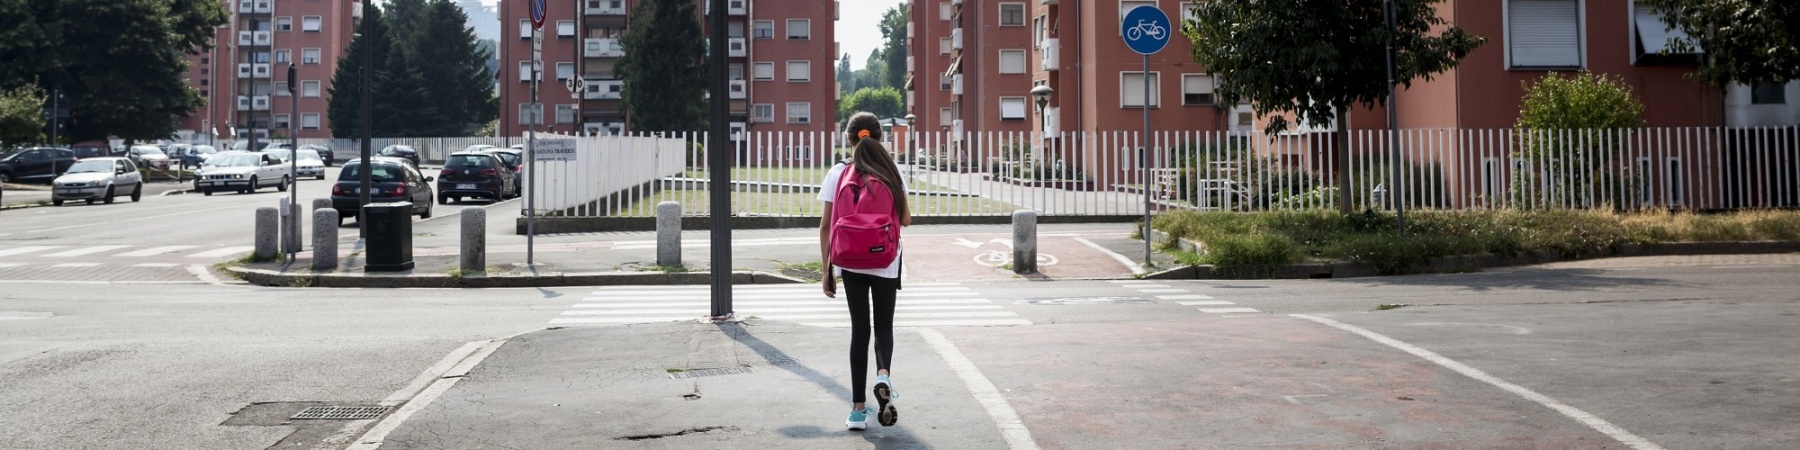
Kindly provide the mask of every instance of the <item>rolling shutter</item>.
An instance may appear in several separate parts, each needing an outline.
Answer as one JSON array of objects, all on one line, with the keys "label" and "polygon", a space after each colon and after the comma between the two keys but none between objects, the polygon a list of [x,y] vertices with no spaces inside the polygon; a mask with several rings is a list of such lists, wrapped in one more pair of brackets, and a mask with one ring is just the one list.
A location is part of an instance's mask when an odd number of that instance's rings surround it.
[{"label": "rolling shutter", "polygon": [[1510,0],[1508,39],[1511,66],[1516,67],[1581,67],[1580,20],[1577,0]]}]

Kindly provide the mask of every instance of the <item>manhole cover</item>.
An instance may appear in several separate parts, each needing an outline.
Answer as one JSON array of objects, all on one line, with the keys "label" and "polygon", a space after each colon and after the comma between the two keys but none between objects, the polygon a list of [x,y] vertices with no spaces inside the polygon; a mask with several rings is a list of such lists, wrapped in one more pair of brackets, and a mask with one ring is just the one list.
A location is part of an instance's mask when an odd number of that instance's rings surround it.
[{"label": "manhole cover", "polygon": [[389,408],[385,407],[355,406],[314,406],[305,409],[290,418],[295,419],[338,420],[358,420],[379,418]]},{"label": "manhole cover", "polygon": [[1022,304],[1045,305],[1094,305],[1117,304],[1149,304],[1154,302],[1148,299],[1135,297],[1075,297],[1071,298],[1048,298],[1026,299],[1016,303]]},{"label": "manhole cover", "polygon": [[677,371],[671,371],[670,376],[674,379],[681,379],[707,377],[730,375],[744,374],[752,371],[747,367],[736,367],[734,368],[716,368],[696,369]]}]

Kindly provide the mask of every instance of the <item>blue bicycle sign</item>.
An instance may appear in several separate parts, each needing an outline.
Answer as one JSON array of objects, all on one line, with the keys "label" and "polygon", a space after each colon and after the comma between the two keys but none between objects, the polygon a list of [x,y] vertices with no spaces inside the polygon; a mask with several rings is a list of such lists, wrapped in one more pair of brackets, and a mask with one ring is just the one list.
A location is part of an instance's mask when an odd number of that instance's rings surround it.
[{"label": "blue bicycle sign", "polygon": [[1121,21],[1121,32],[1127,46],[1139,54],[1148,55],[1156,53],[1165,47],[1170,38],[1170,29],[1171,23],[1167,15],[1154,6],[1145,5],[1134,8],[1127,12]]}]

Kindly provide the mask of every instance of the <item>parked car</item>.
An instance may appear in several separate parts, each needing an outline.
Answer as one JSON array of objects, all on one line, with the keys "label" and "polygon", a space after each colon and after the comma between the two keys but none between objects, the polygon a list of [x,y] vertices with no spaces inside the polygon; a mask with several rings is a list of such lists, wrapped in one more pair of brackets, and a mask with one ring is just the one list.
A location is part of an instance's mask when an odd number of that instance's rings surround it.
[{"label": "parked car", "polygon": [[15,151],[0,158],[0,183],[13,182],[49,182],[66,171],[78,160],[73,151],[64,148],[42,147],[33,147]]},{"label": "parked car", "polygon": [[458,202],[467,197],[480,197],[496,202],[517,196],[517,176],[500,158],[488,152],[465,152],[452,153],[447,159],[437,181],[437,195],[439,203]]},{"label": "parked car", "polygon": [[120,152],[110,146],[110,144],[104,141],[84,141],[73,145],[70,148],[78,158],[102,157],[117,156]]},{"label": "parked car", "polygon": [[416,168],[420,163],[420,156],[417,150],[410,146],[397,144],[384,147],[378,154],[380,156],[407,159]]},{"label": "parked car", "polygon": [[[427,219],[432,216],[433,194],[430,184],[432,177],[424,176],[406,160],[387,157],[371,158],[369,172],[371,179],[370,202],[377,203],[408,201],[412,203],[413,213]],[[364,169],[360,160],[350,160],[345,163],[331,192],[333,208],[338,211],[341,225],[346,218],[358,216],[361,193],[360,180]]]},{"label": "parked car", "polygon": [[293,156],[293,150],[279,147],[272,146],[263,150],[262,153],[268,154],[274,156],[283,163],[289,162]]},{"label": "parked car", "polygon": [[66,200],[85,200],[89,205],[101,200],[110,205],[117,195],[123,195],[128,192],[132,202],[140,201],[142,196],[143,182],[142,176],[135,164],[129,158],[109,157],[83,159],[73,164],[67,172],[53,181],[52,201],[55,206],[62,206]]},{"label": "parked car", "polygon": [[492,145],[480,144],[474,144],[476,145],[471,145],[465,148],[464,152],[477,152],[489,150],[496,148]]},{"label": "parked car", "polygon": [[275,156],[258,152],[231,152],[214,155],[196,174],[194,189],[208,196],[217,191],[227,191],[234,190],[240,193],[250,193],[264,186],[273,185],[281,191],[285,191],[291,176],[288,165],[282,164]]},{"label": "parked car", "polygon": [[300,178],[309,177],[313,177],[319,180],[325,179],[326,175],[325,164],[317,152],[309,149],[297,150],[297,155],[294,164],[297,168],[296,177]]},{"label": "parked car", "polygon": [[334,151],[330,146],[317,144],[307,144],[299,147],[300,150],[312,150],[316,152],[325,166],[330,167],[335,161],[335,155]]},{"label": "parked car", "polygon": [[513,188],[516,196],[523,195],[523,191],[522,184],[525,178],[523,156],[522,152],[504,148],[493,148],[486,151],[499,157],[504,165],[514,171],[515,177]]},{"label": "parked car", "polygon": [[214,154],[219,153],[217,149],[210,145],[195,145],[188,151],[178,156],[178,158],[183,168],[195,167],[199,167],[210,157]]},{"label": "parked car", "polygon": [[166,169],[170,163],[170,158],[165,154],[161,148],[153,145],[134,145],[127,151],[127,158],[141,167],[145,167],[155,169]]}]

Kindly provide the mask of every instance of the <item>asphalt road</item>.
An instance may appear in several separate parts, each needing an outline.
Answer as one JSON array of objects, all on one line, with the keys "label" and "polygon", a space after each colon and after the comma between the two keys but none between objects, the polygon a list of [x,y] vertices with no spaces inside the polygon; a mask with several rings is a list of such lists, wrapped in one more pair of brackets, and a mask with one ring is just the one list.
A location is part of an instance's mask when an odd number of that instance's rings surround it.
[{"label": "asphalt road", "polygon": [[[1637,258],[1463,274],[1340,280],[1122,283],[1103,281],[992,281],[960,283],[1032,324],[1006,327],[938,327],[1002,393],[1041,448],[1633,448],[1783,449],[1800,448],[1795,398],[1800,398],[1800,329],[1793,326],[1800,307],[1800,254],[1749,257]],[[0,442],[18,449],[259,448],[341,448],[370,424],[247,419],[264,402],[372,403],[399,392],[423,370],[466,343],[542,330],[595,288],[331,290],[203,284],[0,284],[0,406]],[[180,242],[212,234],[244,241],[217,221],[249,220],[247,208],[273,201],[274,193],[239,196],[183,196],[109,207],[40,209],[72,216],[37,218],[0,239],[58,242],[146,239]],[[1540,400],[1446,367],[1446,361],[1536,394]],[[943,424],[940,433],[975,437],[971,423]],[[930,443],[870,441],[875,448],[934,448]],[[1400,346],[1357,335],[1329,322],[1384,336]],[[1545,406],[1543,399],[1580,411],[1576,416]],[[782,442],[792,448],[814,448],[802,439]],[[1636,440],[1602,432],[1601,422]],[[906,358],[927,358],[909,346]],[[729,438],[706,445],[732,447]],[[837,427],[828,416],[817,427]]]}]

